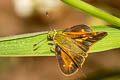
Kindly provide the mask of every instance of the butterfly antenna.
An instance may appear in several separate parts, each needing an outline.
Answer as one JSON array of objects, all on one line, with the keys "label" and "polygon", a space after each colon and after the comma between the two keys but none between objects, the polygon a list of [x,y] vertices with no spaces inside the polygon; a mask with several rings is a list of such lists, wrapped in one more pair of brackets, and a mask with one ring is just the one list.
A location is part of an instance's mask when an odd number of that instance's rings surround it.
[{"label": "butterfly antenna", "polygon": [[49,25],[51,31],[54,29]]},{"label": "butterfly antenna", "polygon": [[43,45],[45,40],[46,42],[46,38],[44,38],[38,42],[34,44],[33,45],[33,51],[36,51],[41,45],[42,47],[42,43]]}]

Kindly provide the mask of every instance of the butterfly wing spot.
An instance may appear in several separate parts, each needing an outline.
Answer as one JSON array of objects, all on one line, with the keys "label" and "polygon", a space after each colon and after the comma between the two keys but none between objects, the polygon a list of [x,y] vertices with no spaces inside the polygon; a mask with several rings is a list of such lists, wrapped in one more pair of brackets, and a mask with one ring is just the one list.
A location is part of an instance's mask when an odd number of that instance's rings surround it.
[{"label": "butterfly wing spot", "polygon": [[95,33],[94,31],[94,35],[97,35],[96,31]]},{"label": "butterfly wing spot", "polygon": [[69,67],[72,67],[72,64],[70,64]]},{"label": "butterfly wing spot", "polygon": [[84,40],[80,39],[74,39],[78,42],[82,42]]},{"label": "butterfly wing spot", "polygon": [[66,67],[65,63],[63,66],[64,67]]},{"label": "butterfly wing spot", "polygon": [[85,38],[81,38],[84,40],[88,39],[88,37],[83,37]]},{"label": "butterfly wing spot", "polygon": [[94,37],[88,37],[92,39]]},{"label": "butterfly wing spot", "polygon": [[82,35],[84,37],[87,35]]},{"label": "butterfly wing spot", "polygon": [[85,30],[83,29],[81,29],[81,32],[85,32]]}]

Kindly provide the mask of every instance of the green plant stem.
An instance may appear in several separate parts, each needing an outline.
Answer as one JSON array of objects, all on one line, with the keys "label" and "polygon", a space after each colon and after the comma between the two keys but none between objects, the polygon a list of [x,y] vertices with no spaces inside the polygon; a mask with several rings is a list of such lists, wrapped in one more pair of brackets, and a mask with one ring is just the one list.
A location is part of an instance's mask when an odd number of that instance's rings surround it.
[{"label": "green plant stem", "polygon": [[114,16],[113,16],[110,14],[104,11],[89,4],[81,0],[60,0],[63,1],[65,3],[69,4],[69,5],[78,9],[82,11],[97,17],[102,19],[114,25],[119,26],[120,26],[120,19]]}]

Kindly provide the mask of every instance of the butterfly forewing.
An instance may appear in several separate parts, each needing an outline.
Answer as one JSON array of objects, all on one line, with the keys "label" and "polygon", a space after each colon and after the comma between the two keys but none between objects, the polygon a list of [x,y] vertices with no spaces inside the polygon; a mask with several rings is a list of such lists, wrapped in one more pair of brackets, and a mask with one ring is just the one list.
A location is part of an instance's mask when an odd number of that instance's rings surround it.
[{"label": "butterfly forewing", "polygon": [[[106,36],[107,34],[107,32],[92,32],[91,28],[86,25],[83,24],[81,25],[74,26],[65,30],[64,33],[68,35],[73,39],[82,45],[86,47],[87,51],[91,45],[96,42],[100,40]],[[77,31],[79,32],[76,32]]]},{"label": "butterfly forewing", "polygon": [[[81,25],[77,25],[70,28],[65,29],[64,32],[66,34],[76,41],[76,43],[77,41],[79,45],[84,47],[86,50],[87,52],[89,50],[89,46],[92,44],[87,41],[86,41],[82,39],[86,39],[86,37],[91,36],[92,29],[86,25],[82,24]],[[95,33],[94,31],[93,33]]]},{"label": "butterfly forewing", "polygon": [[82,43],[84,44],[85,42],[87,47],[92,45],[94,43],[100,40],[106,36],[108,34],[105,32],[83,32],[85,33],[81,32],[78,32],[77,34],[74,32],[65,32],[65,34],[66,34],[70,36],[72,36],[70,37],[79,43],[83,44]]}]

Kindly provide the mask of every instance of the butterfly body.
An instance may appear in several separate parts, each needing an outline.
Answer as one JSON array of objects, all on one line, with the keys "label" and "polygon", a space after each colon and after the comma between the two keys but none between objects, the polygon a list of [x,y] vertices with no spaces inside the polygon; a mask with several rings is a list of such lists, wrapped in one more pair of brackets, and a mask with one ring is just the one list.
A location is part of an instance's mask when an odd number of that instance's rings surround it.
[{"label": "butterfly body", "polygon": [[78,71],[79,68],[81,68],[84,62],[86,57],[87,57],[89,48],[92,44],[106,36],[107,33],[105,32],[92,32],[92,31],[88,26],[84,25],[79,25],[72,27],[64,30],[64,32],[62,32],[50,31],[48,35],[48,38],[52,40],[54,45],[55,45],[55,49],[54,49],[56,53],[56,56],[58,60],[58,63],[62,72],[66,75],[70,75]]}]

